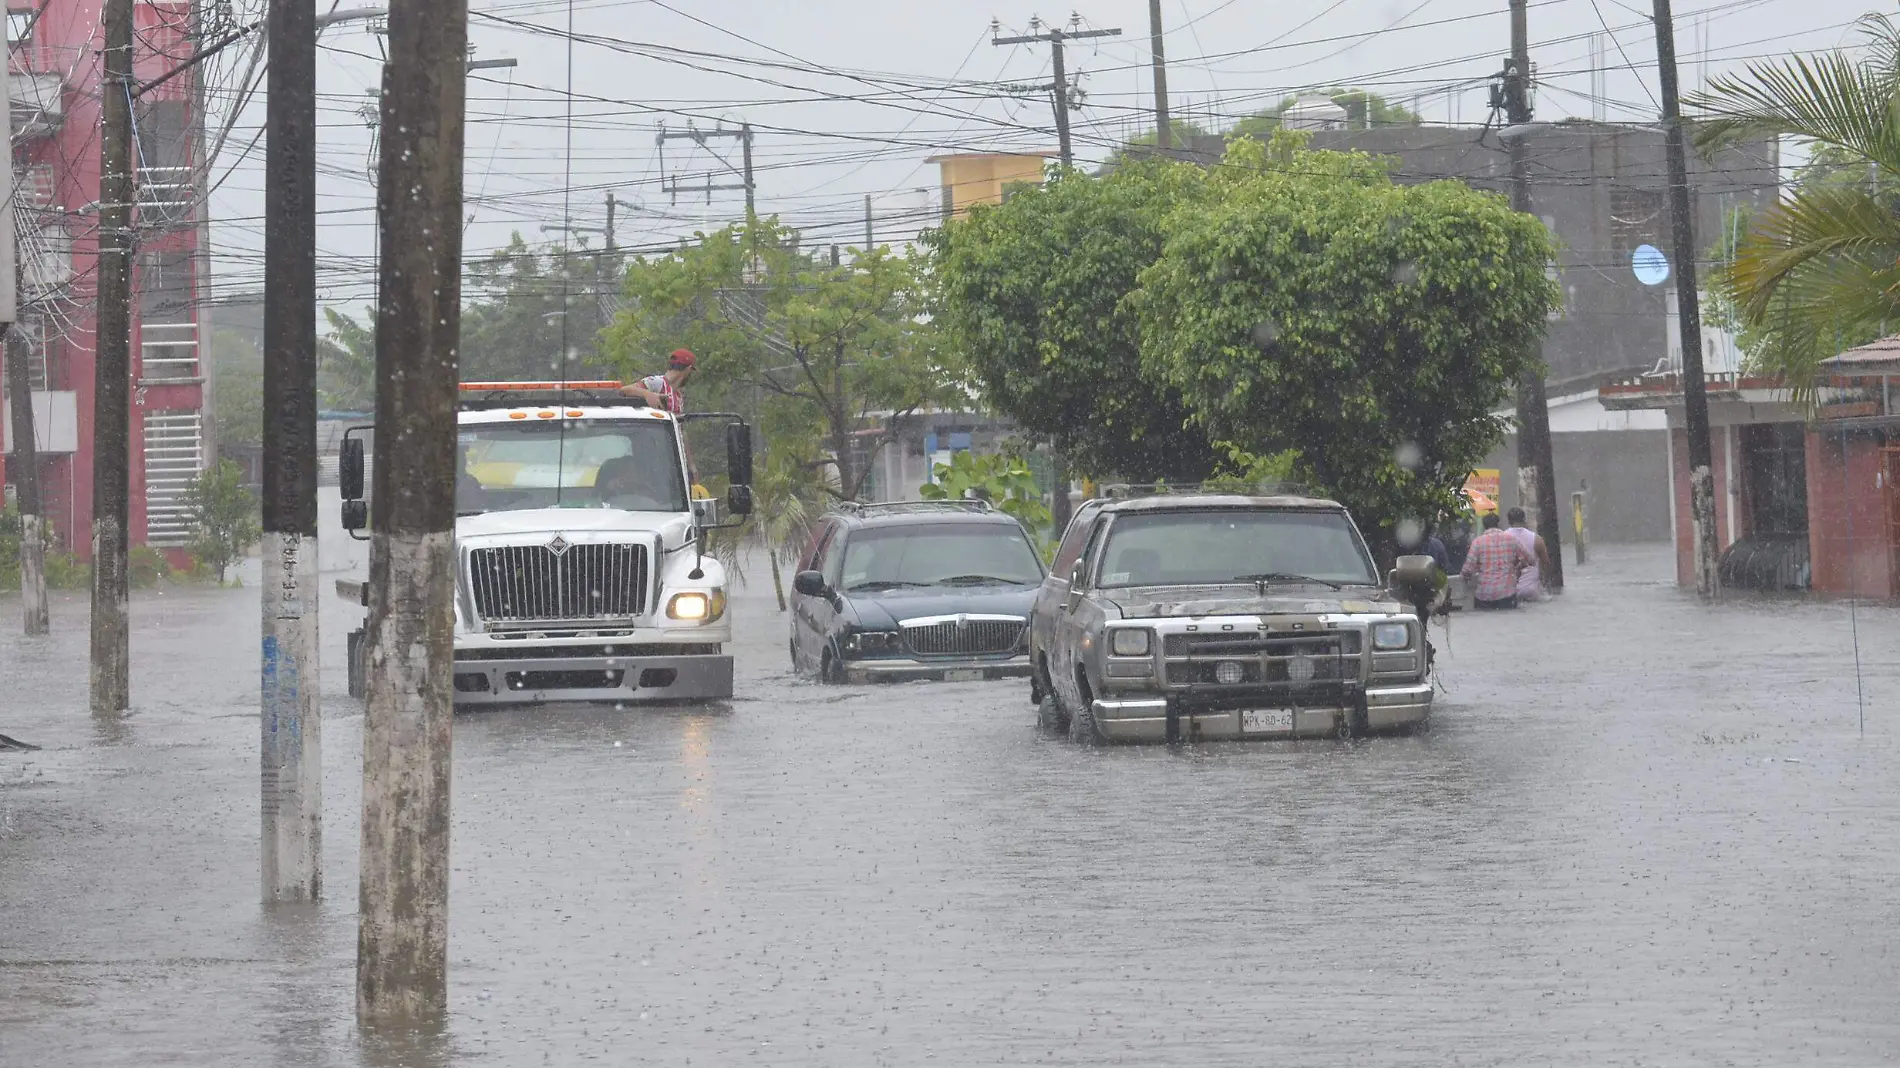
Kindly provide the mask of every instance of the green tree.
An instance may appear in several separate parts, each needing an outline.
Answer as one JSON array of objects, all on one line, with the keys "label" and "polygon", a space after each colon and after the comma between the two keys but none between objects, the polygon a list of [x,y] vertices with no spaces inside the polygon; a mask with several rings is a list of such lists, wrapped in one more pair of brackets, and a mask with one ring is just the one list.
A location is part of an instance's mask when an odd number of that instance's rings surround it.
[{"label": "green tree", "polygon": [[1080,471],[1097,476],[1120,475],[1139,480],[1197,481],[1217,468],[1221,454],[1197,425],[1177,389],[1142,365],[1137,318],[1126,301],[1141,271],[1159,258],[1167,234],[1162,221],[1173,206],[1200,203],[1206,174],[1191,164],[1146,160],[1119,167],[1104,177],[1059,171],[1042,187],[1023,190],[1000,205],[980,207],[924,237],[933,252],[933,316],[943,326],[962,373],[985,403],[1017,422],[1028,435],[1061,447]]},{"label": "green tree", "polygon": [[223,583],[227,569],[261,538],[257,499],[243,486],[241,469],[230,460],[222,460],[201,473],[188,489],[187,499],[193,511],[196,529],[191,549],[199,560],[215,572],[219,583]]},{"label": "green tree", "polygon": [[366,412],[375,410],[374,308],[365,308],[363,322],[330,308],[325,308],[324,313],[330,332],[318,340],[318,387],[321,406],[329,410]]},{"label": "green tree", "polygon": [[[1508,404],[1514,384],[1531,359],[1557,292],[1544,271],[1554,251],[1547,231],[1534,217],[1513,212],[1502,198],[1451,181],[1401,187],[1390,181],[1383,163],[1362,154],[1297,150],[1284,134],[1271,149],[1249,139],[1234,145],[1210,182],[1219,195],[1177,208],[1167,220],[1168,238],[1161,258],[1139,278],[1145,359],[1152,373],[1171,383],[1216,436],[1257,457],[1290,451],[1297,480],[1346,504],[1365,524],[1381,528],[1450,511],[1467,473],[1499,439],[1503,428],[1491,412]],[[1276,165],[1273,152],[1292,152],[1292,166]]]},{"label": "green tree", "polygon": [[918,487],[920,496],[928,500],[956,500],[975,498],[989,502],[1001,511],[1017,519],[1039,544],[1048,541],[1053,523],[1051,511],[1044,502],[1033,472],[1021,457],[998,453],[979,456],[967,450],[955,453],[950,462],[933,466],[934,481]]},{"label": "green tree", "polygon": [[263,360],[261,351],[251,335],[234,330],[215,329],[212,339],[213,383],[213,400],[219,440],[225,445],[261,447],[263,402],[262,393]]},{"label": "green tree", "polygon": [[1286,97],[1278,104],[1241,119],[1229,132],[1230,138],[1253,137],[1264,141],[1280,127],[1282,114],[1298,100],[1307,96],[1323,96],[1347,111],[1347,128],[1357,130],[1395,126],[1417,126],[1421,121],[1418,115],[1401,106],[1392,104],[1378,94],[1359,89],[1334,88],[1317,93]]},{"label": "green tree", "polygon": [[1810,144],[1814,157],[1788,195],[1757,214],[1714,281],[1733,308],[1753,370],[1784,376],[1800,395],[1810,397],[1820,361],[1849,346],[1878,337],[1900,319],[1900,214],[1895,182],[1900,181],[1900,30],[1886,17],[1868,15],[1860,21],[1865,54],[1842,51],[1753,63],[1744,74],[1716,77],[1705,92],[1691,95],[1685,103],[1700,116],[1696,142],[1706,149],[1740,141],[1787,136]]},{"label": "green tree", "polygon": [[[796,232],[763,219],[750,228],[730,226],[670,254],[632,262],[624,278],[624,309],[603,336],[608,358],[624,378],[655,373],[667,351],[683,346],[694,350],[700,366],[688,391],[693,408],[755,411],[771,448],[826,450],[838,476],[828,492],[851,501],[861,492],[877,452],[893,438],[902,419],[926,404],[953,400],[939,363],[936,327],[923,316],[918,264],[887,249],[855,250],[837,265],[798,249]],[[827,458],[807,455],[797,461],[814,466]]]},{"label": "green tree", "polygon": [[602,290],[611,288],[615,266],[602,254],[556,244],[543,249],[531,249],[516,232],[508,245],[469,265],[464,282],[460,342],[461,372],[463,380],[579,380],[597,377],[603,366],[596,337],[604,325]]}]

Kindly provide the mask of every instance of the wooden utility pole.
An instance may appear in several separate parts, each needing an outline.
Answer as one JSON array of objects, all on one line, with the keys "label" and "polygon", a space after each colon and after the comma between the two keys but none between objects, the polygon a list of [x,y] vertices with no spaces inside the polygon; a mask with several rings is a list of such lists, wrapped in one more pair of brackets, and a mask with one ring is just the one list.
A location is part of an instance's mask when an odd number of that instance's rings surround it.
[{"label": "wooden utility pole", "polygon": [[357,1014],[362,1023],[438,1023],[445,1014],[449,862],[456,438],[467,0],[392,0],[388,22],[390,51],[404,60],[386,67],[378,193],[382,245],[376,343],[378,376],[367,634],[357,982]]},{"label": "wooden utility pole", "polygon": [[1678,98],[1678,74],[1670,0],[1654,0],[1654,19],[1659,67],[1660,101],[1665,134],[1675,267],[1690,488],[1694,568],[1698,593],[1707,598],[1719,594],[1719,553],[1712,460],[1712,446],[1703,366],[1692,208],[1687,174],[1686,151]]},{"label": "wooden utility pole", "polygon": [[[1540,353],[1520,376],[1517,395],[1519,497],[1528,504],[1530,523],[1549,548],[1550,566],[1541,576],[1545,586],[1555,593],[1563,588],[1560,517],[1558,513],[1544,364]],[[1532,120],[1526,10],[1528,0],[1510,0],[1512,55],[1503,79],[1508,122],[1521,128],[1508,141],[1512,176],[1511,191],[1512,208],[1518,212],[1532,213],[1528,165],[1527,131],[1522,128]]]},{"label": "wooden utility pole", "polygon": [[1157,153],[1165,158],[1171,153],[1172,142],[1166,74],[1162,20],[1160,0],[1149,0],[1149,7],[1154,93],[1154,109],[1157,125]]},{"label": "wooden utility pole", "polygon": [[[1120,28],[1066,31],[1052,28],[1046,31],[1010,37],[993,37],[993,47],[1030,43],[1048,43],[1051,48],[1053,82],[1051,86],[1060,160],[1065,172],[1074,165],[1068,113],[1072,105],[1065,64],[1064,41],[1121,35]],[[1051,449],[1053,491],[1051,503],[1052,526],[1056,537],[1060,538],[1068,523],[1072,512],[1069,492],[1072,476],[1064,452],[1059,449]],[[1040,22],[1032,21],[1031,29],[1036,30]]]},{"label": "wooden utility pole", "polygon": [[135,186],[131,165],[132,121],[129,98],[133,88],[133,0],[105,0],[103,10],[101,162],[95,326],[95,371],[93,428],[92,561],[90,637],[90,701],[94,715],[118,716],[129,708],[128,551],[130,434],[130,318],[133,239],[131,223]]},{"label": "wooden utility pole", "polygon": [[263,540],[260,785],[262,825],[262,896],[264,901],[315,901],[321,894],[321,764],[317,504],[315,265],[316,15],[310,4],[272,3],[266,16],[269,62],[265,212],[262,522]]},{"label": "wooden utility pole", "polygon": [[[20,570],[24,631],[27,635],[45,634],[50,627],[45,581],[43,507],[39,490],[39,470],[27,346],[16,342],[13,327],[17,321],[18,262],[13,205],[18,194],[10,152],[0,153],[0,189],[6,190],[6,200],[0,203],[0,354],[5,357],[6,385],[11,417],[12,449],[8,469],[12,475],[21,522]],[[0,78],[0,145],[11,145],[9,78]]]}]

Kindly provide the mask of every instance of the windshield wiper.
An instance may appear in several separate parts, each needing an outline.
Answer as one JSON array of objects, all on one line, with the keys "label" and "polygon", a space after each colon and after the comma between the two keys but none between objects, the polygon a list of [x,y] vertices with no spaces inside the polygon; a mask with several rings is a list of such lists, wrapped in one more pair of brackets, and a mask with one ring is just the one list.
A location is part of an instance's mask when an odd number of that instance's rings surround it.
[{"label": "windshield wiper", "polygon": [[1236,576],[1229,581],[1235,582],[1266,583],[1295,583],[1300,582],[1321,584],[1337,590],[1344,588],[1341,583],[1318,577],[1299,574],[1276,572],[1263,572]]},{"label": "windshield wiper", "polygon": [[904,587],[917,587],[927,585],[922,583],[904,580],[870,580],[857,583],[847,587],[847,591],[871,591],[886,590]]},{"label": "windshield wiper", "polygon": [[990,584],[1027,585],[1027,581],[1020,579],[978,574],[969,574],[948,577],[937,580],[936,585],[967,585]]}]

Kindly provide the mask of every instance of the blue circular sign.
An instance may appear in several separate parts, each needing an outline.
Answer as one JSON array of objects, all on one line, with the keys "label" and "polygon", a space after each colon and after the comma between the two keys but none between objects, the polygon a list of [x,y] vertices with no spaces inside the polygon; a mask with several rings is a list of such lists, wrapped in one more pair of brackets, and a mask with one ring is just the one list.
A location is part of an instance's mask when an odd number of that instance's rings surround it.
[{"label": "blue circular sign", "polygon": [[1660,285],[1670,277],[1670,265],[1668,259],[1660,250],[1649,244],[1643,244],[1636,248],[1632,256],[1632,271],[1639,282],[1648,286]]}]

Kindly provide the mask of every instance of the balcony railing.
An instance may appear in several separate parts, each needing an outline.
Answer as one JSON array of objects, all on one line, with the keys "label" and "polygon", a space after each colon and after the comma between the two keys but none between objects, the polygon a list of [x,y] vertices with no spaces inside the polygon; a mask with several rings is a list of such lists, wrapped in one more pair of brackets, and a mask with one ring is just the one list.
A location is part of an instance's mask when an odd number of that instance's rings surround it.
[{"label": "balcony railing", "polygon": [[141,326],[141,384],[200,381],[202,377],[199,341],[196,322],[162,323],[145,322]]}]

